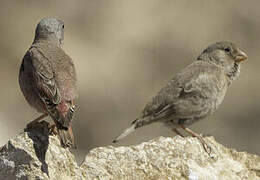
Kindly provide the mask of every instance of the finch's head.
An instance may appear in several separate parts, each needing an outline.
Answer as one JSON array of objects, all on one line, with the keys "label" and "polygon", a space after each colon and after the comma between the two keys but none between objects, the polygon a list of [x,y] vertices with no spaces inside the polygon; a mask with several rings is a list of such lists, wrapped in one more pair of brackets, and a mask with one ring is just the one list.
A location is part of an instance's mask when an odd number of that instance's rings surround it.
[{"label": "finch's head", "polygon": [[35,33],[35,40],[44,39],[55,41],[60,45],[64,44],[63,43],[64,37],[64,25],[63,21],[59,20],[55,18],[43,18],[38,24]]},{"label": "finch's head", "polygon": [[246,54],[242,51],[233,43],[225,41],[221,41],[210,45],[205,49],[197,59],[213,63],[222,67],[228,76],[232,79],[234,79],[239,73],[240,63],[248,58]]}]

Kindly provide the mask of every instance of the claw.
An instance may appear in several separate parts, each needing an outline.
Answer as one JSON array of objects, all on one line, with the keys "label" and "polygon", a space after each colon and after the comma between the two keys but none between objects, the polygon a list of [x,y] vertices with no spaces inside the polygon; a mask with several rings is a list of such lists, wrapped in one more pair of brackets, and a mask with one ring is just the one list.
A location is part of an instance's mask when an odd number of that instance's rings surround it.
[{"label": "claw", "polygon": [[181,129],[182,127],[183,129],[194,137],[197,137],[200,141],[206,153],[211,157],[212,149],[206,142],[202,136],[194,132],[190,129],[181,125]]},{"label": "claw", "polygon": [[50,134],[57,135],[58,133],[57,128],[55,123],[49,124],[49,128],[48,126],[50,133]]}]

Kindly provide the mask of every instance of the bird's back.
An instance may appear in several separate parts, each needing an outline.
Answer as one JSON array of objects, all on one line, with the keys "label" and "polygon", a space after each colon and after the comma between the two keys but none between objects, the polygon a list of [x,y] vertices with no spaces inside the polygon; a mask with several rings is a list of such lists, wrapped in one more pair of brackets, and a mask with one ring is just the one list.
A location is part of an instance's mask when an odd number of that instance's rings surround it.
[{"label": "bird's back", "polygon": [[163,119],[169,115],[173,118],[178,119],[188,119],[192,118],[199,119],[215,111],[220,104],[223,100],[226,92],[227,86],[227,82],[224,71],[219,67],[211,63],[203,61],[196,61],[190,65],[185,68],[177,74],[174,77],[166,86],[161,89],[158,93],[146,106],[142,114],[142,117],[153,116],[156,120],[158,116]]},{"label": "bird's back", "polygon": [[74,65],[70,57],[64,52],[62,48],[58,47],[56,44],[46,41],[39,41],[41,42],[34,43],[31,48],[31,51],[36,51],[45,57],[46,61],[51,64],[52,72],[53,70],[55,80],[56,82],[62,98],[66,100],[71,100],[75,99],[78,95],[77,90],[77,83],[76,85],[77,78]]}]

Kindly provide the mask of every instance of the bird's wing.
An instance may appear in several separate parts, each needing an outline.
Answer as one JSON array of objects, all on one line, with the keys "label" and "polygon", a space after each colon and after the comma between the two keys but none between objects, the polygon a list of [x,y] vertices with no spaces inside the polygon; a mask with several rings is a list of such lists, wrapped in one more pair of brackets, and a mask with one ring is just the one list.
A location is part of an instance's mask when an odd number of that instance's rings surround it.
[{"label": "bird's wing", "polygon": [[32,65],[33,69],[33,74],[35,81],[36,88],[39,96],[46,106],[46,108],[49,114],[55,122],[61,128],[68,128],[69,125],[72,119],[74,111],[74,102],[72,101],[64,101],[61,95],[58,83],[53,70],[53,66],[51,63],[50,59],[40,50],[36,47],[32,47],[29,51],[29,57],[31,60]]},{"label": "bird's wing", "polygon": [[163,88],[159,92],[145,107],[142,114],[142,118],[148,117],[152,117],[155,121],[162,118],[173,115],[178,118],[188,118],[196,115],[204,109],[209,105],[207,102],[216,97],[211,96],[215,90],[218,93],[225,84],[225,79],[219,77],[223,74],[219,68],[206,62],[196,61],[184,69],[179,73]]},{"label": "bird's wing", "polygon": [[77,88],[77,83],[76,85],[77,80],[75,68],[71,58],[59,47],[49,42],[40,42],[32,45],[45,56],[45,59],[48,59],[50,63],[51,62],[55,79],[58,85],[60,94],[64,100],[70,101],[78,97]]},{"label": "bird's wing", "polygon": [[131,126],[124,131],[112,142],[117,142],[133,132],[138,128],[152,123],[157,121],[164,120],[177,120],[177,123],[180,123],[182,119],[184,124],[192,123],[193,120],[199,119],[206,115],[210,111],[214,108],[211,103],[215,104],[219,103],[223,100],[227,85],[227,81],[225,75],[221,69],[221,68],[209,63],[200,61],[196,61],[184,69],[179,73],[163,88],[159,92],[146,106],[143,111],[140,117],[133,121]]},{"label": "bird's wing", "polygon": [[45,57],[43,53],[33,46],[29,51],[29,57],[31,61],[33,67],[34,73],[33,73],[36,84],[37,89],[39,94],[42,99],[43,100],[56,105],[60,103],[61,99],[60,93],[57,84],[55,80],[53,69],[51,63],[48,58]]}]

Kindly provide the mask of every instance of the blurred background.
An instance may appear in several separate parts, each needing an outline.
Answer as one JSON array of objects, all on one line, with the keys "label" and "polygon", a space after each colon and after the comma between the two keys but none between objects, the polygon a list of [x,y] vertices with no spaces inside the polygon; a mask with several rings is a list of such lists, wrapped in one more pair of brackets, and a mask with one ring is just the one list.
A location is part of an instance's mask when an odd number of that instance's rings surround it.
[{"label": "blurred background", "polygon": [[[249,60],[243,63],[240,76],[229,89],[223,103],[215,114],[192,125],[191,129],[200,133],[213,135],[220,142],[228,147],[234,148],[240,151],[246,151],[260,155],[260,82],[259,57],[260,41],[260,20],[259,1],[220,1],[210,2],[206,0],[191,1],[185,0],[181,1],[139,0],[124,1],[116,0],[98,0],[94,1],[88,0],[73,1],[69,0],[55,1],[15,0],[1,0],[0,13],[0,80],[1,84],[0,103],[0,145],[4,144],[11,138],[22,132],[27,123],[40,115],[27,104],[19,88],[18,79],[19,66],[26,51],[33,41],[35,28],[40,19],[44,17],[57,17],[65,21],[65,39],[64,50],[73,58],[77,71],[80,96],[77,102],[77,112],[74,123],[74,131],[79,149],[74,153],[80,162],[86,153],[94,147],[112,145],[111,141],[138,116],[146,104],[173,76],[177,72],[195,60],[204,48],[215,41],[228,40],[235,43],[248,54]],[[175,134],[161,124],[153,124],[137,131],[115,146],[134,145],[159,136],[174,136]]]}]

